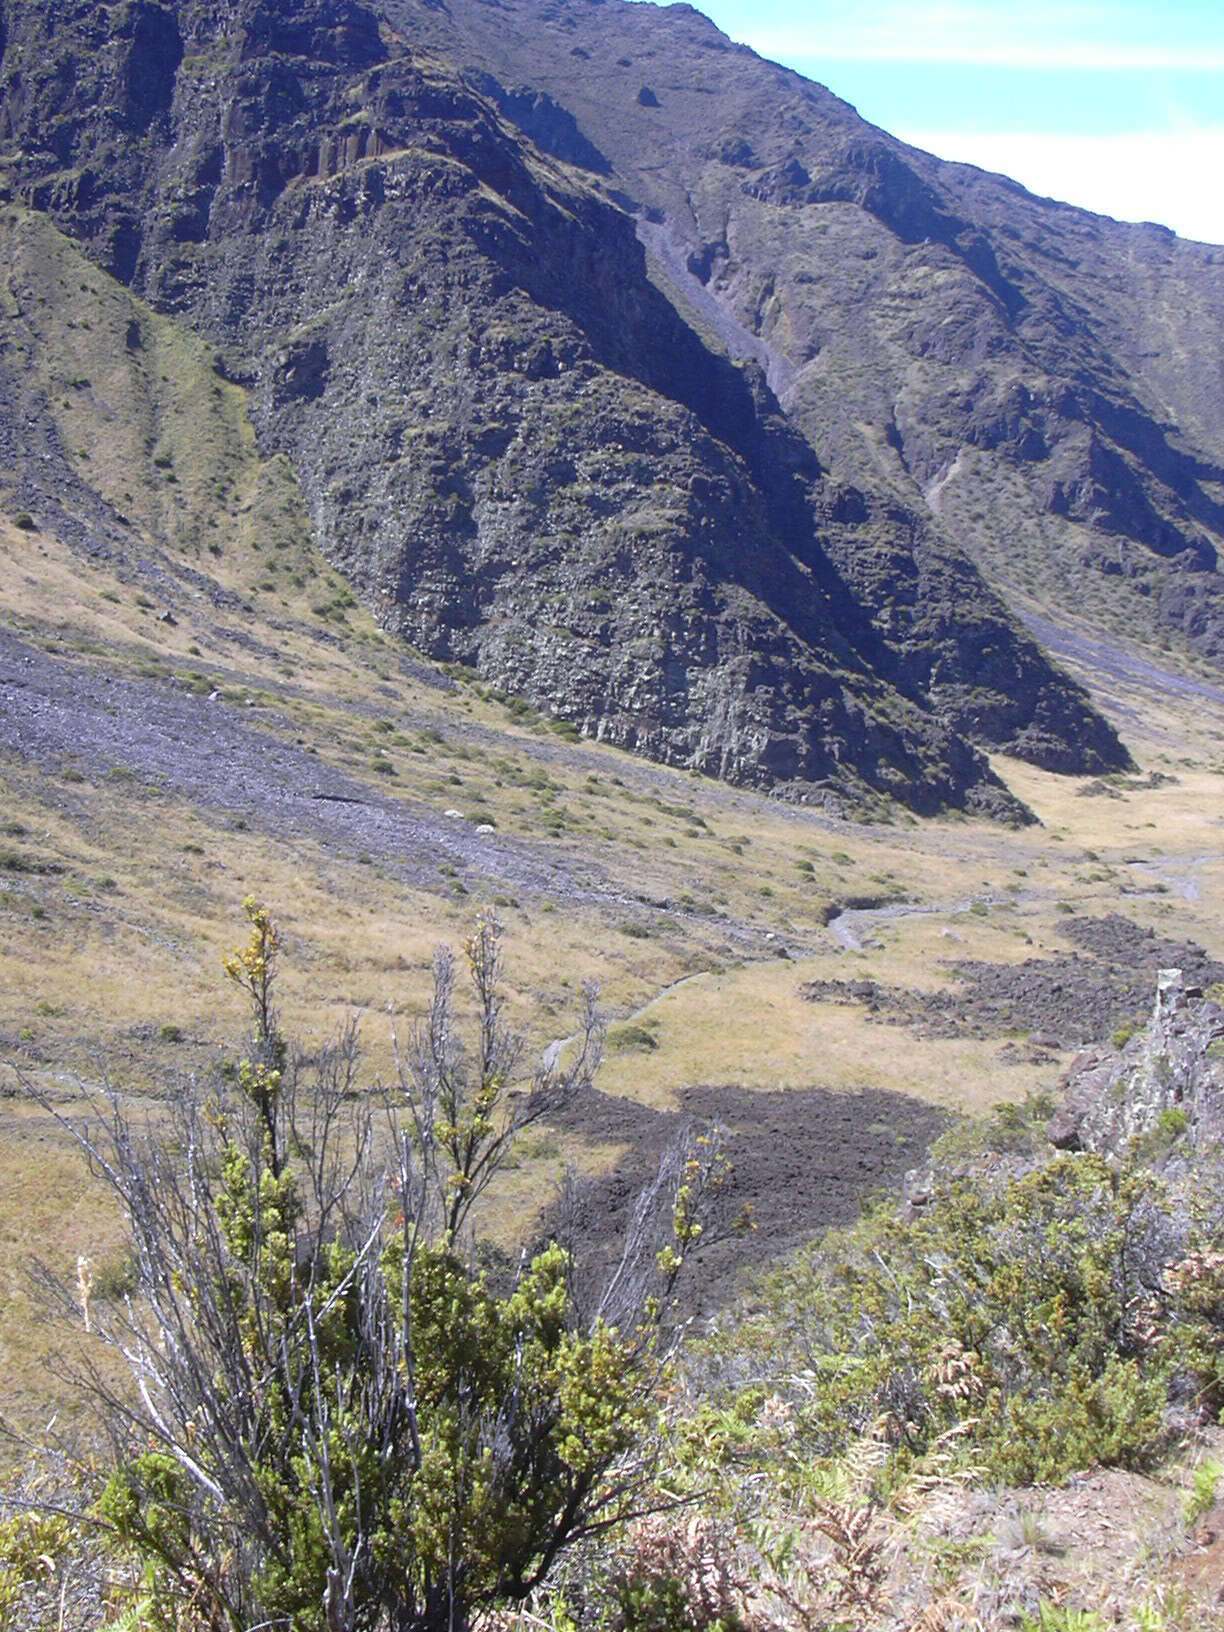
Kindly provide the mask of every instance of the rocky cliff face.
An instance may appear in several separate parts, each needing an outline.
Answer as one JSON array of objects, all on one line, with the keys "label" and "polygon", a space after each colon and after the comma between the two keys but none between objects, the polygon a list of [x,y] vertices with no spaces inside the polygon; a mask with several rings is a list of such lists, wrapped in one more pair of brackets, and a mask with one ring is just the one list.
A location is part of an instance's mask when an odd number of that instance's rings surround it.
[{"label": "rocky cliff face", "polygon": [[[742,322],[746,271],[720,239],[691,252],[682,279],[650,278],[641,236],[682,243],[661,205],[638,210],[617,185],[629,162],[557,85],[504,87],[505,64],[459,74],[451,22],[331,0],[136,1],[118,5],[0,3],[0,185],[71,233],[97,262],[216,345],[218,371],[248,388],[262,445],[293,460],[321,543],[385,624],[433,658],[458,660],[594,735],[736,780],[816,798],[892,794],[921,811],[950,804],[1020,815],[972,744],[1000,746],[1061,770],[1108,770],[1126,759],[1113,732],[1021,633],[971,563],[901,489],[848,458],[836,479],[826,466],[841,433],[804,401],[770,321]],[[713,163],[752,208],[785,212],[804,168],[722,145]],[[989,272],[988,257],[945,223],[942,237]],[[634,108],[659,113],[666,88],[641,85]],[[729,346],[719,328],[760,338],[759,351]],[[595,14],[583,5],[559,8],[560,25]],[[684,279],[714,303],[685,302]],[[701,43],[709,25],[681,20]],[[881,160],[880,188],[897,179]]]},{"label": "rocky cliff face", "polygon": [[1084,1051],[1069,1068],[1065,1097],[1047,1131],[1056,1147],[1091,1150],[1122,1157],[1135,1141],[1161,1136],[1184,1138],[1190,1147],[1207,1152],[1219,1149],[1224,1130],[1224,1007],[1179,969],[1161,970],[1153,1011],[1147,1026],[1119,1048],[1104,1046]]},{"label": "rocky cliff face", "polygon": [[645,240],[658,250],[661,281],[706,308],[729,344],[764,358],[787,413],[837,474],[871,490],[889,489],[987,567],[999,583],[1075,603],[1134,632],[1180,640],[1210,662],[1223,658],[1224,441],[1216,406],[1224,388],[1224,250],[1182,242],[1159,226],[1127,226],[1031,196],[1007,179],[934,159],[867,125],[831,93],[736,46],[691,8],[509,0],[495,9],[473,1],[388,0],[388,15],[481,72],[559,96],[639,208]]}]

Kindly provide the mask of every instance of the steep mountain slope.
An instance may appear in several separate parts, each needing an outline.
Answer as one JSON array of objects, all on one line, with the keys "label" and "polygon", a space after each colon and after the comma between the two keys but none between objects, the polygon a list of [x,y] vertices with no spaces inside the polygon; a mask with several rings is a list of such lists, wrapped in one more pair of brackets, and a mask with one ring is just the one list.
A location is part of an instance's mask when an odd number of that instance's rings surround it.
[{"label": "steep mountain slope", "polygon": [[[633,220],[599,176],[610,166],[556,103],[460,78],[405,12],[405,38],[357,4],[304,0],[138,4],[4,5],[0,38],[2,172],[12,199],[51,217],[103,267],[215,345],[217,373],[247,390],[262,454],[285,453],[298,473],[317,540],[387,627],[434,658],[457,659],[592,734],[744,783],[788,785],[797,796],[894,794],[921,811],[949,803],[1018,814],[967,738],[1061,769],[1107,769],[1125,762],[1117,737],[1016,628],[969,564],[888,484],[832,481],[754,362],[738,367],[651,283]],[[56,505],[28,460],[13,499],[38,515]],[[76,481],[90,482],[78,456],[59,448]],[[29,317],[14,285],[14,322]]]},{"label": "steep mountain slope", "polygon": [[761,358],[786,411],[836,474],[930,512],[1002,582],[1156,637],[1174,637],[1215,663],[1224,655],[1224,601],[1217,561],[1224,534],[1224,250],[1182,242],[1158,226],[1126,226],[1029,195],[1010,181],[914,151],[869,125],[830,93],[730,42],[691,7],[609,4],[599,0],[506,0],[494,8],[472,0],[388,0],[387,12],[407,34],[443,45],[540,141],[550,134],[523,85],[561,101],[608,176],[638,203],[641,238],[655,253],[659,281],[704,311],[733,351]]}]

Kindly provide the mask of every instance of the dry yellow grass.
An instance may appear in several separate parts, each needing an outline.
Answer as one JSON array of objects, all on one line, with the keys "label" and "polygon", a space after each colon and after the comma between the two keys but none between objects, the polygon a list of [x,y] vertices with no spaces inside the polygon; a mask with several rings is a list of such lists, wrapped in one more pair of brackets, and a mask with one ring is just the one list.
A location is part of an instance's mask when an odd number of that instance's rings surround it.
[{"label": "dry yellow grass", "polygon": [[[1219,778],[1206,771],[1184,771],[1176,784],[1127,792],[1120,800],[1082,798],[1075,783],[1008,765],[1013,785],[1044,815],[1046,827],[1008,834],[981,823],[930,823],[898,830],[829,824],[742,794],[676,776],[675,794],[708,825],[698,830],[608,781],[620,757],[595,749],[573,755],[601,770],[550,770],[550,781],[583,806],[599,806],[599,860],[626,899],[624,911],[535,901],[504,907],[513,1014],[540,1041],[568,1028],[567,1001],[584,977],[599,978],[613,1016],[631,1014],[686,974],[711,970],[714,982],[746,982],[744,999],[721,1003],[711,1037],[709,1017],[693,1021],[701,1047],[678,1046],[675,1066],[659,1057],[613,1062],[618,1083],[631,1073],[647,1093],[661,1092],[687,1070],[710,1081],[733,1069],[741,1082],[763,1050],[757,1000],[785,1001],[801,979],[861,976],[918,989],[947,984],[946,964],[955,957],[1015,961],[1056,946],[1062,903],[1086,913],[1110,910],[1125,886],[1127,913],[1158,928],[1171,916],[1210,947],[1220,945]],[[420,1011],[427,995],[432,946],[461,936],[477,904],[446,886],[424,891],[300,841],[290,847],[162,799],[150,804],[122,783],[89,788],[89,822],[72,821],[38,780],[13,768],[3,808],[6,819],[25,828],[36,851],[66,869],[58,878],[13,877],[0,905],[0,966],[8,1024],[102,1040],[133,1026],[177,1024],[194,1036],[215,1034],[219,1017],[215,971],[236,930],[240,898],[251,891],[274,904],[288,934],[283,999],[289,1023],[313,1037],[353,1009]],[[843,951],[819,921],[825,901],[866,894],[902,896],[925,910],[876,925],[861,951]],[[769,1081],[810,1080],[808,1046],[766,1033],[770,1057],[788,1063],[762,1069]],[[928,1068],[909,1061],[910,1091],[949,1094],[937,1047]],[[627,842],[643,814],[672,845],[641,852]],[[789,964],[771,957],[766,932],[809,956]],[[690,910],[703,891],[721,896],[725,921]],[[663,1002],[669,1013],[701,1002],[685,988]],[[49,917],[33,922],[21,905],[37,898]],[[576,807],[572,845],[590,844]],[[368,1028],[375,1054],[387,1059],[376,1022]],[[751,927],[749,938],[728,934],[727,920]],[[649,938],[631,939],[622,930],[636,923]],[[635,907],[634,894],[668,906]],[[54,936],[54,960],[39,951]],[[584,778],[602,777],[595,795]]]},{"label": "dry yellow grass", "polygon": [[[4,1379],[2,1417],[17,1428],[30,1429],[43,1424],[54,1408],[79,1409],[79,1401],[57,1381],[54,1355],[71,1358],[73,1335],[47,1320],[29,1274],[32,1262],[40,1259],[53,1273],[72,1278],[79,1255],[88,1256],[98,1268],[117,1261],[123,1250],[123,1227],[102,1187],[88,1179],[80,1155],[48,1117],[14,1100],[0,1100],[0,1299],[6,1314],[0,1325],[0,1374]],[[14,1446],[0,1443],[0,1465],[17,1452]]]},{"label": "dry yellow grass", "polygon": [[644,1008],[634,1019],[650,1031],[655,1049],[611,1054],[599,1079],[603,1090],[661,1108],[673,1108],[677,1092],[693,1084],[734,1085],[767,1091],[821,1086],[849,1092],[867,1088],[915,1096],[949,1109],[976,1112],[1005,1099],[1020,1098],[1050,1075],[1047,1068],[999,1063],[1000,1040],[917,1039],[908,1028],[865,1021],[860,1008],[827,1001],[810,1002],[799,995],[798,984],[825,969],[823,959],[787,964],[754,964],[737,971],[692,979]]}]

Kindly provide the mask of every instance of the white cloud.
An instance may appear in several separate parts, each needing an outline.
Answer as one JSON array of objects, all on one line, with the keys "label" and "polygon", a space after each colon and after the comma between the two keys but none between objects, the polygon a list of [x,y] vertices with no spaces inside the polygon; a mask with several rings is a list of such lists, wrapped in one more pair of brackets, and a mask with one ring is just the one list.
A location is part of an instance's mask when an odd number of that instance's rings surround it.
[{"label": "white cloud", "polygon": [[745,33],[742,40],[761,56],[793,65],[820,78],[822,64],[844,61],[912,62],[917,65],[942,64],[1056,71],[1103,72],[1132,70],[1160,72],[1219,72],[1224,69],[1224,48],[1188,45],[1153,46],[1068,38],[1039,44],[1030,39],[925,37],[919,38],[878,37],[867,33],[841,39],[796,27],[755,29]]},{"label": "white cloud", "polygon": [[814,9],[803,23],[772,25],[765,20],[744,30],[744,40],[762,55],[806,67],[837,61],[936,63],[1050,70],[1196,72],[1224,70],[1224,45],[1217,26],[1206,28],[1183,15],[1176,23],[1168,10],[1112,4],[1040,4],[1003,8],[990,4],[920,4],[877,4],[852,10]]},{"label": "white cloud", "polygon": [[1010,176],[1035,193],[1128,221],[1151,220],[1168,226],[1184,237],[1224,245],[1224,201],[1217,180],[1224,171],[1224,126],[1215,126],[1091,135],[1025,131],[1007,132],[942,131],[928,128],[902,128],[893,132],[902,140],[936,154]]}]

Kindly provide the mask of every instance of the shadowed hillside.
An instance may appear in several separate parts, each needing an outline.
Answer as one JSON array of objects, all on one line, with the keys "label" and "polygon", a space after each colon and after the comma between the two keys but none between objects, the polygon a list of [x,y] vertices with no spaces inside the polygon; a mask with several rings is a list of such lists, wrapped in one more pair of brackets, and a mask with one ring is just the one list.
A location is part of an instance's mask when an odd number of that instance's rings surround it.
[{"label": "shadowed hillside", "polygon": [[[502,106],[521,108],[527,84],[560,101],[633,203],[659,285],[703,314],[733,354],[758,358],[792,420],[837,476],[938,519],[939,534],[964,548],[1004,591],[1220,662],[1224,629],[1218,554],[1224,538],[1224,440],[1216,407],[1224,390],[1224,250],[1180,241],[1162,227],[1124,225],[1032,195],[1006,179],[920,153],[866,123],[828,91],[733,44],[692,8],[512,0],[495,11],[469,0],[434,9],[418,0],[393,0],[387,12],[412,39],[427,38],[508,87]],[[895,564],[856,569],[854,550],[837,552],[838,563],[870,598]]]},{"label": "shadowed hillside", "polygon": [[[300,481],[316,540],[385,627],[433,658],[457,660],[589,734],[746,784],[783,786],[805,798],[894,796],[922,811],[950,804],[1021,815],[970,745],[999,747],[1059,770],[1107,770],[1125,761],[1116,736],[1022,634],[965,557],[896,492],[850,485],[826,471],[824,441],[784,411],[757,361],[739,365],[651,280],[631,212],[553,100],[514,98],[486,78],[474,81],[361,8],[263,4],[225,11],[200,5],[134,10],[125,29],[100,28],[93,8],[10,9],[1,122],[11,195],[50,217],[102,266],[214,346],[219,376],[246,388],[261,452],[286,454]],[[509,122],[517,113],[554,158]]]}]

